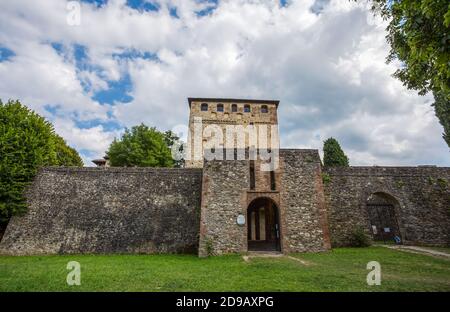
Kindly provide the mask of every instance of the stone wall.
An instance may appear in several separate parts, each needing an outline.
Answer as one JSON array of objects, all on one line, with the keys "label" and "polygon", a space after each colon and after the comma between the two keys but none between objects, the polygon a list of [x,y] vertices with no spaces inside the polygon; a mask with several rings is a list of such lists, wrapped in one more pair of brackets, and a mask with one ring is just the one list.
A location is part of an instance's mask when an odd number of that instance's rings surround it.
[{"label": "stone wall", "polygon": [[339,246],[348,245],[352,231],[357,227],[362,227],[370,234],[370,226],[366,204],[370,196],[377,193],[389,198],[395,203],[395,212],[403,241],[407,244],[450,245],[450,168],[428,167],[351,167],[347,168],[325,168],[326,177],[325,192],[330,230],[333,246]]},{"label": "stone wall", "polygon": [[148,253],[171,252],[195,252],[198,246],[198,237],[200,213],[202,169],[114,168],[45,168],[37,175],[27,194],[29,209],[25,215],[11,219],[0,245],[0,252],[6,254],[109,253]]},{"label": "stone wall", "polygon": [[247,252],[247,227],[238,225],[236,221],[239,214],[246,215],[246,192],[249,186],[249,162],[244,160],[226,160],[224,161],[215,160],[204,162],[203,173],[203,182],[202,201],[200,227],[199,255],[204,256],[216,254]]},{"label": "stone wall", "polygon": [[303,252],[322,251],[330,248],[330,242],[321,174],[321,164],[318,152],[317,150],[283,149],[280,152],[281,166],[281,199],[282,221],[281,223],[283,252]]},{"label": "stone wall", "polygon": [[200,231],[200,240],[199,255],[220,254],[238,252],[247,252],[247,228],[249,220],[243,225],[238,225],[236,221],[238,214],[247,215],[247,208],[252,201],[258,198],[268,198],[274,202],[279,209],[281,240],[281,249],[282,253],[313,251],[322,251],[330,248],[324,195],[321,174],[320,158],[317,150],[280,150],[280,167],[276,172],[276,190],[271,190],[267,178],[267,174],[258,170],[260,162],[256,160],[256,185],[255,190],[250,190],[250,161],[205,161],[203,171],[203,185]]}]

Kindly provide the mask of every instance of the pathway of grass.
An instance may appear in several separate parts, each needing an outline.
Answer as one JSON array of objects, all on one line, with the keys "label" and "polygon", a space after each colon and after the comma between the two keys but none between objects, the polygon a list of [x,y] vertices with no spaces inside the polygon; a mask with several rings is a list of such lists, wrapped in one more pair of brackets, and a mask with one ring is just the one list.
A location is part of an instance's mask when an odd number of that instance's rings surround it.
[{"label": "pathway of grass", "polygon": [[[450,291],[450,260],[438,259],[429,256],[405,253],[381,247],[371,247],[358,249],[344,248],[317,254],[297,254],[291,255],[311,263],[307,266],[288,258],[253,258],[247,263],[239,255],[215,257],[200,259],[193,255],[85,255],[0,257],[0,291]],[[382,286],[370,286],[366,285],[367,263],[373,260],[380,262],[382,271]],[[81,264],[81,286],[66,286],[67,263],[74,260]]]}]

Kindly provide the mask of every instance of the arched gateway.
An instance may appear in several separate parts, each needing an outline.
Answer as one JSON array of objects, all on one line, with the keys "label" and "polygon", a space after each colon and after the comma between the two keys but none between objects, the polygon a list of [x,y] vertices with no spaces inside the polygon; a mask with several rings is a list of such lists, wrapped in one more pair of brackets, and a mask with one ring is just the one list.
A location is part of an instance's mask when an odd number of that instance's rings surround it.
[{"label": "arched gateway", "polygon": [[268,198],[257,198],[250,203],[247,210],[248,242],[248,251],[281,251],[280,238],[279,211],[274,201]]},{"label": "arched gateway", "polygon": [[372,234],[375,241],[393,241],[397,240],[397,243],[401,243],[402,239],[398,217],[399,203],[393,196],[382,192],[376,192],[371,194],[367,200],[366,206]]}]

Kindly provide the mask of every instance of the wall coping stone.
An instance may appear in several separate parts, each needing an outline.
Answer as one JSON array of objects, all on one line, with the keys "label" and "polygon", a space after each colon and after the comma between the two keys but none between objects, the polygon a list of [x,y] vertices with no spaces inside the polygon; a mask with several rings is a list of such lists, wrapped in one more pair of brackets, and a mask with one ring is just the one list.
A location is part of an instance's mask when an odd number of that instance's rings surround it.
[{"label": "wall coping stone", "polygon": [[167,174],[172,173],[179,174],[180,172],[188,174],[194,174],[201,175],[203,170],[200,168],[171,168],[149,167],[68,167],[53,166],[49,167],[44,167],[39,170],[45,172],[74,172],[99,173],[101,172],[114,173],[162,173]]},{"label": "wall coping stone", "polygon": [[323,170],[325,173],[337,176],[386,176],[392,177],[411,176],[419,176],[445,174],[450,174],[450,167],[426,167],[418,166],[420,167],[406,166],[353,166],[349,167],[323,167]]}]

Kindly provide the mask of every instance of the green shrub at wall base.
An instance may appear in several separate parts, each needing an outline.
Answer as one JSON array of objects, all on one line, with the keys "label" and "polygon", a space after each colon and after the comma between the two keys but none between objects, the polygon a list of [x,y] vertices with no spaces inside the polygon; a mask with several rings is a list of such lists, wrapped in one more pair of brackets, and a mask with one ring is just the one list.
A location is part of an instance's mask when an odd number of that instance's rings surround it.
[{"label": "green shrub at wall base", "polygon": [[211,238],[206,238],[205,241],[205,247],[207,256],[210,257],[208,256],[213,256],[214,254],[213,242]]},{"label": "green shrub at wall base", "polygon": [[349,242],[351,247],[367,247],[371,245],[371,240],[369,236],[365,233],[364,229],[360,227],[356,227],[351,233]]}]

